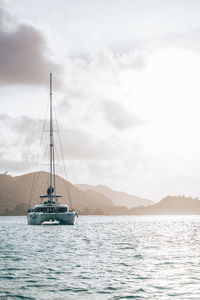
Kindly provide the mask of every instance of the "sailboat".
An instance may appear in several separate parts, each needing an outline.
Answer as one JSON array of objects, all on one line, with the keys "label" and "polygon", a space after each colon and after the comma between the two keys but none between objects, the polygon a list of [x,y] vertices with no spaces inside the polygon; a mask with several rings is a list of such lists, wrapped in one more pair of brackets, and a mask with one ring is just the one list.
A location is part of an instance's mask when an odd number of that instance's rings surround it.
[{"label": "sailboat", "polygon": [[27,217],[27,221],[29,225],[40,225],[47,222],[53,223],[57,223],[63,225],[73,225],[77,222],[78,214],[75,210],[70,210],[68,204],[62,204],[58,203],[58,198],[63,197],[56,193],[56,184],[55,167],[54,152],[53,119],[52,96],[52,73],[50,73],[50,131],[49,129],[50,135],[49,137],[50,141],[49,145],[50,149],[50,159],[49,186],[45,195],[40,196],[41,203],[36,205],[28,210]]}]

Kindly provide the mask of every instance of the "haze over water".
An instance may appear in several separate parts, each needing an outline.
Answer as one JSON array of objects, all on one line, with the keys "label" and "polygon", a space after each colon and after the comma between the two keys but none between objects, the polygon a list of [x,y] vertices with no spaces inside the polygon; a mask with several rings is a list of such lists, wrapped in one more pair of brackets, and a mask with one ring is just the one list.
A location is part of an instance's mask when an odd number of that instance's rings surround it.
[{"label": "haze over water", "polygon": [[76,226],[54,226],[50,225],[36,226],[27,226],[25,217],[0,217],[0,259],[1,263],[0,274],[0,295],[8,297],[4,299],[147,299],[200,299],[199,283],[200,275],[199,265],[200,261],[199,253],[200,245],[200,216],[85,216],[80,218]]}]

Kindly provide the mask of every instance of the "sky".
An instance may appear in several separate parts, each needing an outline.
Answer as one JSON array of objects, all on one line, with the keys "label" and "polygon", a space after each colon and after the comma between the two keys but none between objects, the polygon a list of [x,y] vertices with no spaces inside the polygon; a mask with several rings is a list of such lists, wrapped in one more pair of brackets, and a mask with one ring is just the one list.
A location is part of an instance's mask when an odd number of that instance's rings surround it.
[{"label": "sky", "polygon": [[49,73],[53,72],[53,100],[60,131],[68,178],[73,184],[82,183],[95,185],[102,184],[112,188],[157,201],[168,195],[182,195],[200,198],[200,37],[200,0],[194,0],[53,0],[0,0],[0,93],[1,97],[0,124],[0,172],[15,176],[34,171],[44,121],[49,99]]}]

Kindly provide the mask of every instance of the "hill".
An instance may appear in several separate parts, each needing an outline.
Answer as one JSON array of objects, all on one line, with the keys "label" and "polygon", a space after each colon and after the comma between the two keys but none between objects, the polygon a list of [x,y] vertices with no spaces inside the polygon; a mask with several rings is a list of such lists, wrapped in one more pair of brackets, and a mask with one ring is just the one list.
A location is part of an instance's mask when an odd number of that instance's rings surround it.
[{"label": "hill", "polygon": [[198,198],[194,198],[181,196],[167,196],[159,202],[151,206],[147,207],[142,207],[134,208],[130,210],[131,214],[140,215],[173,215],[196,214],[200,214],[200,201]]},{"label": "hill", "polygon": [[96,192],[100,193],[105,196],[112,201],[113,205],[122,206],[129,208],[141,206],[146,206],[154,204],[155,203],[151,200],[138,197],[119,191],[114,190],[108,187],[103,185],[99,185],[95,186],[82,184],[78,184],[75,186],[84,191],[88,191],[92,190]]},{"label": "hill", "polygon": [[[92,187],[90,186],[81,185],[75,186],[68,182],[70,188],[70,192],[72,203],[72,208],[76,209],[81,214],[122,215],[167,215],[180,214],[200,214],[200,201],[198,198],[194,198],[181,196],[170,196],[166,197],[159,202],[155,204],[147,206],[141,206],[129,208],[126,206],[135,204],[133,196],[118,191],[114,191],[104,186],[98,186],[93,189],[87,187]],[[14,177],[4,174],[0,174],[0,215],[25,215],[29,206],[29,200],[32,207],[39,202],[39,196],[45,193],[48,186],[49,178],[49,174],[45,172],[36,172]],[[57,188],[57,192],[63,196],[62,203],[70,203],[68,195],[67,197],[66,182],[61,176],[56,176]],[[34,175],[36,173],[37,184],[30,202],[30,196]]]},{"label": "hill", "polygon": [[[0,189],[1,193],[0,200],[0,215],[17,215],[26,214],[27,210],[29,206],[29,201],[32,206],[36,204],[40,201],[39,196],[46,193],[46,190],[48,186],[49,178],[49,174],[45,172],[39,172],[35,173],[31,173],[20,176],[13,177],[9,175],[4,174],[0,174]],[[72,207],[77,210],[81,214],[118,214],[126,212],[126,208],[114,206],[111,200],[105,196],[100,193],[91,190],[83,191],[79,189],[70,183],[68,183],[70,188],[70,192],[72,203]],[[62,200],[59,200],[65,203],[71,204],[70,203],[66,187],[66,182],[61,176],[56,176],[56,180],[57,192],[63,196]],[[33,182],[34,174],[36,174],[37,182],[36,186],[35,191],[30,202],[30,199],[31,190]]]}]

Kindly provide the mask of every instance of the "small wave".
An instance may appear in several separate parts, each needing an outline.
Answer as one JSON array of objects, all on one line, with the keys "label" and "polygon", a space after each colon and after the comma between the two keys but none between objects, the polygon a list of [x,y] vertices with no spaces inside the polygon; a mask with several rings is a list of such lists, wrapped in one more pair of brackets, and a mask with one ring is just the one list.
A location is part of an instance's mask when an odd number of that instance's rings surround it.
[{"label": "small wave", "polygon": [[138,289],[134,292],[144,292],[146,291],[142,288]]},{"label": "small wave", "polygon": [[13,275],[9,276],[4,275],[6,276],[2,275],[4,276],[0,276],[0,281],[2,279],[6,279],[11,280],[17,278]]},{"label": "small wave", "polygon": [[143,259],[143,255],[139,254],[137,254],[133,256],[135,257],[133,258],[142,259]]},{"label": "small wave", "polygon": [[11,299],[24,299],[29,300],[33,300],[37,299],[29,296],[28,296],[17,294],[10,294],[5,297],[9,297],[8,300],[11,296]]},{"label": "small wave", "polygon": [[88,290],[89,289],[79,288],[62,288],[60,289],[59,290],[59,291],[64,292],[76,292],[74,293],[83,292],[87,292]]},{"label": "small wave", "polygon": [[158,286],[152,286],[153,288],[161,290],[168,290],[169,288],[168,287]]},{"label": "small wave", "polygon": [[107,290],[111,290],[114,291],[119,289],[111,286],[110,286],[105,289]]},{"label": "small wave", "polygon": [[117,300],[128,299],[140,299],[145,298],[137,295],[131,295],[125,296],[121,295],[119,296],[114,296],[113,300]]},{"label": "small wave", "polygon": [[151,278],[148,277],[138,276],[137,279],[142,280],[147,280]]}]

